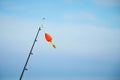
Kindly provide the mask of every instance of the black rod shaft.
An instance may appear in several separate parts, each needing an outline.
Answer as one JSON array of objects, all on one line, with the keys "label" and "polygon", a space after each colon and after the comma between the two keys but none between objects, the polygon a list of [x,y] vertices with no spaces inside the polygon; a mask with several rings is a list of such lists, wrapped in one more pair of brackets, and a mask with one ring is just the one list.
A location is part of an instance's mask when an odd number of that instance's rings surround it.
[{"label": "black rod shaft", "polygon": [[23,75],[25,71],[26,70],[27,70],[26,66],[27,66],[29,60],[31,55],[32,55],[32,51],[36,41],[37,41],[37,38],[40,30],[41,30],[40,26],[38,30],[38,31],[34,40],[33,44],[31,48],[28,56],[26,62],[24,66],[20,77],[19,80],[22,80]]}]

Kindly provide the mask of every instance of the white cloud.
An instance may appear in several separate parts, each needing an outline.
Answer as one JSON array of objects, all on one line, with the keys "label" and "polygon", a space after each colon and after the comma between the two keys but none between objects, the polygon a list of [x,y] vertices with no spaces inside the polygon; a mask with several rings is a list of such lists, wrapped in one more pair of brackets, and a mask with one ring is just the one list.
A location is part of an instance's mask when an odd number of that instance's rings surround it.
[{"label": "white cloud", "polygon": [[119,7],[120,3],[120,0],[92,0],[97,4],[108,6],[113,6],[118,5]]},{"label": "white cloud", "polygon": [[[49,22],[45,24],[45,26],[49,34],[50,33],[53,37],[53,41],[56,45],[57,49],[52,51],[64,53],[66,52],[66,54],[73,53],[87,54],[91,55],[93,52],[94,56],[96,54],[103,53],[104,55],[107,55],[109,53],[109,55],[113,55],[111,54],[114,53],[118,54],[120,51],[120,39],[119,37],[120,33],[120,29],[115,29],[102,26],[98,26],[86,24],[82,24],[78,23],[77,24],[69,23],[62,23],[62,24],[58,22],[58,23],[46,21]],[[4,16],[2,15],[0,19],[1,23],[0,32],[1,37],[0,37],[3,43],[0,44],[9,44],[13,43],[14,47],[15,46],[17,42],[22,46],[26,46],[31,45],[31,43],[34,38],[34,36],[38,27],[39,23],[37,20],[24,19],[19,17],[11,16]],[[51,45],[45,41],[43,32],[40,32],[40,36],[36,45],[36,47],[43,49],[41,50],[43,51],[47,50],[51,50]],[[14,19],[14,21],[10,21],[13,19]],[[17,45],[19,44],[16,45],[19,47],[21,47]],[[24,45],[22,44],[23,42],[24,44]],[[104,54],[104,53],[108,53],[106,54]],[[35,24],[38,23],[37,25]],[[9,43],[10,42],[12,43]],[[40,46],[41,45],[43,46]]]},{"label": "white cloud", "polygon": [[78,19],[89,20],[93,20],[91,21],[96,20],[97,20],[96,16],[88,12],[85,12],[82,11],[78,12],[67,12],[63,14],[63,18],[66,19]]},{"label": "white cloud", "polygon": [[[120,29],[114,29],[105,27],[101,27],[92,25],[86,25],[76,24],[68,23],[70,24],[54,25],[49,25],[52,28],[48,30],[54,35],[55,39],[54,40],[56,44],[58,52],[59,51],[60,51],[71,53],[69,52],[75,53],[86,54],[84,53],[89,54],[90,52],[90,55],[96,53],[94,54],[99,54],[103,53],[105,56],[108,52],[110,56],[111,54],[120,52],[119,47],[120,49],[120,41],[119,43],[120,39],[118,36],[120,35]],[[51,26],[56,26],[57,26],[56,28]],[[53,33],[51,30],[51,29],[54,31]]]}]

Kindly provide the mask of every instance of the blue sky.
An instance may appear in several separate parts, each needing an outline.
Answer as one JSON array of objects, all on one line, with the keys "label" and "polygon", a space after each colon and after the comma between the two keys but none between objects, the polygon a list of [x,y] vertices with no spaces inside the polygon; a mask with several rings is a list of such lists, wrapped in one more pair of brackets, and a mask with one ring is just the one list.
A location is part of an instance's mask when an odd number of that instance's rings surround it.
[{"label": "blue sky", "polygon": [[[30,49],[39,26],[42,18],[45,17],[44,26],[43,30],[41,30],[39,34],[37,43],[36,43],[33,51],[34,55],[31,57],[27,67],[29,69],[25,73],[23,79],[26,80],[81,80],[116,80],[120,79],[120,58],[119,60],[120,52],[120,36],[119,38],[120,32],[120,0],[0,0],[0,80],[18,80]],[[44,36],[44,32],[47,32],[51,34],[53,38],[53,42],[56,44],[56,49],[52,48],[50,44],[45,41]]]}]

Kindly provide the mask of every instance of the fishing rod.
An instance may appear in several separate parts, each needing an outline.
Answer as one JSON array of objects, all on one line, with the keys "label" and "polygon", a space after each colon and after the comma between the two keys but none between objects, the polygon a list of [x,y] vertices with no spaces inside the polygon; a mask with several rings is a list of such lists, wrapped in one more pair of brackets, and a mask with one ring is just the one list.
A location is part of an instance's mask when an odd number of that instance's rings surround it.
[{"label": "fishing rod", "polygon": [[[29,69],[26,68],[31,55],[33,55],[32,51],[37,40],[38,35],[41,29],[42,26],[43,28],[43,24],[41,22],[41,27],[39,27],[38,31],[35,37],[33,44],[31,48],[28,56],[24,66],[21,74],[19,80],[22,80],[22,78],[24,74],[25,71]],[[45,18],[42,18],[43,21]]]},{"label": "fishing rod", "polygon": [[38,31],[34,40],[33,44],[31,48],[28,56],[26,62],[24,66],[20,77],[19,80],[22,80],[23,75],[26,69],[27,71],[28,69],[26,67],[30,58],[31,55],[33,55],[32,51],[34,47],[35,43],[37,40],[38,35],[40,30],[41,30],[41,27],[39,27]]},{"label": "fishing rod", "polygon": [[[31,48],[28,56],[24,66],[21,74],[19,80],[22,80],[22,78],[24,74],[25,71],[29,69],[26,68],[31,55],[33,55],[32,51],[34,47],[35,43],[37,40],[38,35],[41,29],[42,27],[43,29],[43,23],[41,23],[41,27],[39,27],[38,31],[35,37],[33,44]],[[55,48],[56,48],[56,47],[52,40],[52,36],[50,34],[46,33],[45,33],[45,38],[48,43],[49,41],[51,45]],[[45,18],[42,18],[43,21]]]}]

